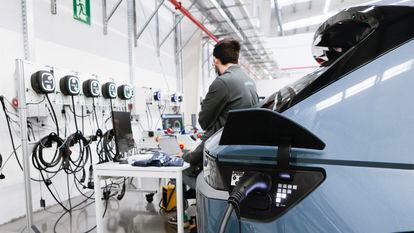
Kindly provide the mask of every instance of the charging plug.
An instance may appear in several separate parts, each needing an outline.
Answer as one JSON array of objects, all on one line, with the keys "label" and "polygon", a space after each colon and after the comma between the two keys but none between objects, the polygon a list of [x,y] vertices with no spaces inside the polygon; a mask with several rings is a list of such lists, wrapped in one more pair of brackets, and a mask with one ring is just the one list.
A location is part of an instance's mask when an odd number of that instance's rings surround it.
[{"label": "charging plug", "polygon": [[81,183],[85,182],[86,177],[86,173],[84,167],[82,170],[82,176],[80,180]]},{"label": "charging plug", "polygon": [[96,135],[92,135],[90,138],[90,141],[97,141],[97,136]]},{"label": "charging plug", "polygon": [[125,181],[122,186],[122,188],[121,192],[117,197],[118,200],[120,200],[124,197],[126,190],[126,186]]},{"label": "charging plug", "polygon": [[44,199],[42,197],[40,200],[40,206],[41,208],[45,208],[46,204]]},{"label": "charging plug", "polygon": [[49,179],[47,179],[44,181],[47,186],[51,185],[52,183],[53,182]]},{"label": "charging plug", "polygon": [[93,182],[89,181],[87,185],[87,188],[90,189],[94,189],[94,182],[92,181]]},{"label": "charging plug", "polygon": [[90,189],[94,189],[94,185],[93,174],[93,167],[91,164],[89,167],[89,175],[87,187]]},{"label": "charging plug", "polygon": [[103,191],[103,199],[105,200],[109,200],[110,195],[110,191]]},{"label": "charging plug", "polygon": [[2,172],[0,175],[0,179],[5,179],[5,176]]},{"label": "charging plug", "polygon": [[240,179],[228,198],[228,202],[234,206],[237,212],[239,209],[239,205],[250,193],[255,192],[268,192],[271,187],[271,179],[269,175],[261,173],[245,173]]},{"label": "charging plug", "polygon": [[255,192],[261,192],[265,193],[270,191],[272,185],[270,176],[262,173],[245,173],[240,179],[228,198],[228,206],[222,219],[220,223],[218,233],[224,233],[228,222],[234,209],[235,209],[238,219],[240,215],[240,204],[250,193]]}]

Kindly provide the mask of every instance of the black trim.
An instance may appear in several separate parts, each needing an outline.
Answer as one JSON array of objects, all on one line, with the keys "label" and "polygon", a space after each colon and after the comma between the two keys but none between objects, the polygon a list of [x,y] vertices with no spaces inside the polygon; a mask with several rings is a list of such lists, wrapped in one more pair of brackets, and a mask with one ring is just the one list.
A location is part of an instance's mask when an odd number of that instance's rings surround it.
[{"label": "black trim", "polygon": [[310,164],[314,165],[318,164],[331,165],[343,166],[362,167],[369,168],[367,167],[374,168],[396,169],[398,170],[414,170],[414,164],[402,163],[379,162],[362,161],[340,160],[324,159],[302,158],[292,158],[291,162],[303,164]]},{"label": "black trim", "polygon": [[[321,150],[325,148],[325,143],[319,138],[307,129],[288,118],[274,111],[268,109],[254,108],[252,109],[243,109],[230,111],[220,139],[219,145],[249,145],[276,146],[285,145],[294,148],[306,148],[310,149]],[[249,127],[245,127],[246,123],[246,119],[250,119]]]}]

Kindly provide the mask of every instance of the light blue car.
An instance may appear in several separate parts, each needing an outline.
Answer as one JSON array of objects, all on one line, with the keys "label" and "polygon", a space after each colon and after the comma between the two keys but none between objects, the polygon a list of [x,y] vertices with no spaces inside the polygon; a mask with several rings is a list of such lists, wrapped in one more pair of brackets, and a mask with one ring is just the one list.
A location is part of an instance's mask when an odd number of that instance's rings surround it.
[{"label": "light blue car", "polygon": [[251,192],[240,204],[240,209],[231,215],[225,232],[261,233],[306,232],[322,233],[347,232],[414,232],[414,8],[406,6],[362,6],[347,9],[332,17],[319,28],[314,37],[315,57],[322,65],[319,69],[277,92],[265,100],[258,109],[231,112],[224,129],[212,136],[205,145],[204,170],[197,179],[198,233],[216,233],[225,214],[229,195],[244,175],[257,173],[264,174],[271,179],[265,191]]}]

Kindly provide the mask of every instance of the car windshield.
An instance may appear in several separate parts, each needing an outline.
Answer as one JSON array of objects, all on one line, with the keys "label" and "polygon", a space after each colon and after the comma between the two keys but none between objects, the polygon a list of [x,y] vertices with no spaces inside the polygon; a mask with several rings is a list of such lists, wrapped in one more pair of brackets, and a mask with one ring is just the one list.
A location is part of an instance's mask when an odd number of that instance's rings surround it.
[{"label": "car windshield", "polygon": [[286,105],[289,105],[294,96],[295,96],[299,93],[305,88],[312,83],[322,74],[323,74],[328,67],[319,67],[319,68],[303,77],[298,80],[297,81],[282,88],[265,99],[262,103],[261,107],[271,109],[280,112],[284,109]]}]

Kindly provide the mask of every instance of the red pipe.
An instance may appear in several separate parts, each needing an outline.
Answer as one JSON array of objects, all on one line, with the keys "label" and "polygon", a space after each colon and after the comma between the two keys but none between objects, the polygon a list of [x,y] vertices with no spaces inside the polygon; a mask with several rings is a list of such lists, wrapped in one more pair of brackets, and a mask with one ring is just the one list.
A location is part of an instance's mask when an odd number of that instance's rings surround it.
[{"label": "red pipe", "polygon": [[203,25],[186,9],[182,6],[181,2],[179,2],[176,0],[169,0],[175,7],[175,9],[180,11],[188,18],[198,27],[203,31],[212,39],[216,42],[219,42],[218,38],[215,36]]},{"label": "red pipe", "polygon": [[[203,31],[212,39],[217,43],[218,42],[219,42],[218,38],[214,35],[203,25],[185,8],[182,6],[181,2],[179,2],[176,0],[169,0],[175,7],[175,9],[180,11],[186,16],[198,27]],[[243,63],[240,64],[243,66],[252,73],[252,74],[258,78],[259,78],[250,68],[249,66]]]}]

